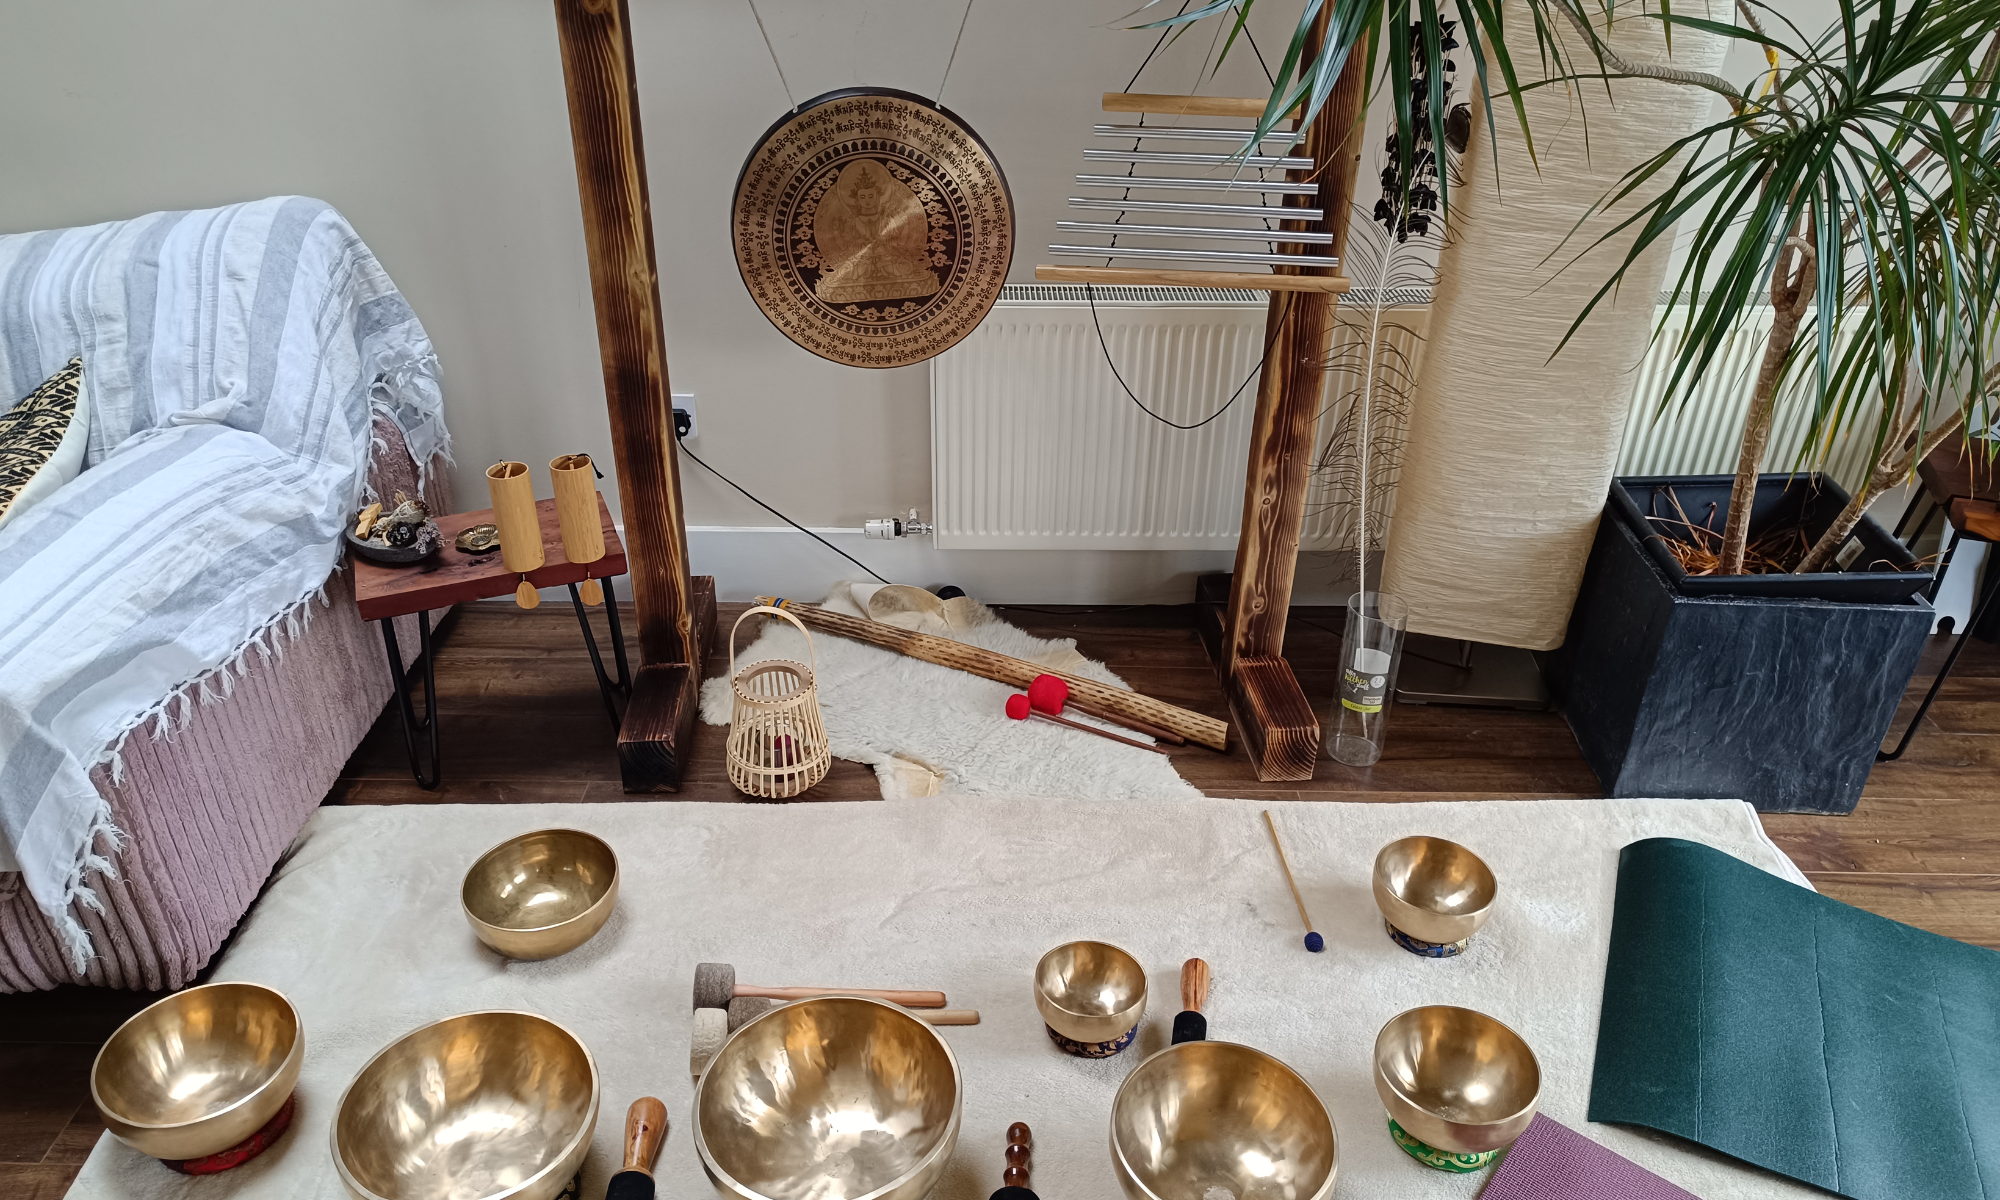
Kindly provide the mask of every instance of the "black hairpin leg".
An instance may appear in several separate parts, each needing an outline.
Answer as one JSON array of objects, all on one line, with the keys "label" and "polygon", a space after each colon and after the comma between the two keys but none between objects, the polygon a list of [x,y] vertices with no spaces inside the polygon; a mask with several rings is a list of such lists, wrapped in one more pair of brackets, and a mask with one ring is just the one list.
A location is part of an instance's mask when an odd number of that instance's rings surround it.
[{"label": "black hairpin leg", "polygon": [[630,682],[628,663],[618,614],[616,597],[609,578],[599,581],[604,590],[604,600],[619,678],[614,682],[608,675],[577,584],[568,585],[573,604],[599,686],[601,695],[615,732],[622,727],[621,701],[629,698]]},{"label": "black hairpin leg", "polygon": [[[421,610],[416,613],[421,644],[418,663],[405,670],[392,617],[380,622],[412,771],[418,785],[423,790],[435,790],[441,779],[441,758],[435,696],[434,665],[428,611]],[[410,693],[410,676],[419,665],[422,669],[425,695],[425,712],[422,720],[418,721]],[[431,775],[426,780],[417,746],[417,735],[420,731],[428,734]]]},{"label": "black hairpin leg", "polygon": [[1925,718],[1942,685],[1953,669],[1966,641],[1994,606],[1995,598],[2000,596],[2000,585],[1990,589],[1957,638],[1914,716],[1893,751],[1877,751],[1876,762],[1894,761],[1900,758],[1910,744],[1915,732]]}]

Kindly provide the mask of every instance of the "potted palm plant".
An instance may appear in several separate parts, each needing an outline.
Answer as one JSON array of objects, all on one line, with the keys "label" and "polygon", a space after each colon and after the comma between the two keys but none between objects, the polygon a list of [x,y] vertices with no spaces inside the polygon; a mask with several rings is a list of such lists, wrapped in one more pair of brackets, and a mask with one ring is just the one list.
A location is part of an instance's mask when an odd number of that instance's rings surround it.
[{"label": "potted palm plant", "polygon": [[[1577,325],[1678,227],[1686,252],[1655,334],[1674,345],[1662,417],[1687,400],[1742,329],[1768,326],[1732,476],[1616,481],[1564,648],[1553,656],[1551,677],[1587,757],[1613,795],[1736,795],[1773,809],[1851,810],[1915,664],[1931,615],[1917,593],[1929,576],[1865,511],[1934,448],[1989,420],[2000,378],[1992,357],[2000,324],[2000,105],[2000,0],[1841,0],[1838,21],[1812,37],[1757,0],[1735,0],[1732,19],[1584,0],[1307,0],[1258,132],[1267,132],[1297,103],[1316,113],[1351,53],[1367,53],[1393,104],[1405,178],[1414,152],[1437,155],[1438,206],[1449,213],[1442,47],[1453,31],[1472,52],[1489,126],[1510,104],[1533,148],[1501,22],[1532,21],[1549,85],[1573,87],[1581,101],[1587,80],[1647,77],[1710,90],[1728,99],[1728,115],[1658,151],[1603,199],[1629,243]],[[1598,30],[1613,20],[1655,20],[1743,41],[1761,49],[1768,68],[1744,85],[1706,73],[1623,62]],[[1813,470],[1841,437],[1869,438],[1873,465],[1852,496]],[[1796,462],[1767,463],[1772,427],[1785,403],[1810,404],[1810,433]],[[1172,25],[1219,15],[1241,30],[1254,0],[1215,0],[1153,24]],[[1301,62],[1306,30],[1330,1],[1326,52]],[[1598,269],[1587,245],[1567,269]]]}]

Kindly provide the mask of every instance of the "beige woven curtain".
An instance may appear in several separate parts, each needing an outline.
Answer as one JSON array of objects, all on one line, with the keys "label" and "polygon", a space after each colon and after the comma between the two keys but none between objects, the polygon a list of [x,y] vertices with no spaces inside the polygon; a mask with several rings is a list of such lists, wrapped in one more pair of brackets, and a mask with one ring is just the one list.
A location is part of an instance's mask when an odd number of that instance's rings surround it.
[{"label": "beige woven curtain", "polygon": [[[1531,90],[1525,100],[1537,158],[1531,161],[1511,108],[1497,112],[1498,166],[1480,114],[1463,167],[1464,185],[1452,191],[1452,234],[1442,254],[1426,348],[1419,369],[1394,517],[1386,543],[1382,587],[1409,603],[1413,631],[1538,650],[1560,646],[1603,504],[1669,256],[1657,248],[1551,362],[1562,335],[1630,244],[1629,235],[1557,270],[1633,209],[1630,202],[1584,226],[1555,259],[1548,256],[1628,169],[1710,120],[1718,98],[1705,89],[1648,80],[1619,80],[1608,99],[1601,83],[1589,83],[1580,103],[1559,87]],[[1626,60],[1713,72],[1721,69],[1726,39],[1684,27],[1675,28],[1670,58],[1660,23],[1620,4],[1609,43]],[[1526,9],[1516,2],[1507,8],[1510,52],[1525,81],[1541,62]],[[1576,63],[1591,61],[1574,30],[1564,30]],[[1717,0],[1711,16],[1728,20],[1728,10]],[[1701,13],[1698,2],[1675,13]]]}]

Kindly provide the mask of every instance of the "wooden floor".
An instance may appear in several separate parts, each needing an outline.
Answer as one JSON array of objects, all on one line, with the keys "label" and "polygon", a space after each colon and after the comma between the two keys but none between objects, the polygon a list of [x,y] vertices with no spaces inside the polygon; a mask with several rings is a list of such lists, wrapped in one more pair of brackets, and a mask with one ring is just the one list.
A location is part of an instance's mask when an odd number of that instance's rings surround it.
[{"label": "wooden floor", "polygon": [[[2000,948],[2000,648],[1973,641],[1903,761],[1877,766],[1858,811],[1850,817],[1766,815],[1765,828],[1822,892],[1863,908],[1962,940]],[[443,627],[436,675],[446,778],[435,792],[420,791],[410,777],[399,719],[386,711],[347,765],[328,803],[622,801],[609,724],[570,608],[551,604],[529,613],[499,603],[464,606]],[[1488,800],[1591,796],[1602,793],[1560,715],[1399,706],[1394,711],[1383,761],[1364,771],[1323,760],[1311,782],[1260,785],[1240,749],[1224,756],[1193,747],[1176,750],[1173,761],[1184,777],[1212,796],[1363,801]],[[86,1083],[94,1050],[122,1018],[154,997],[66,988],[36,996],[0,996],[0,1195],[15,1200],[56,1200],[68,1186],[99,1128]],[[1093,612],[1006,609],[1007,619],[1041,636],[1070,637],[1141,691],[1219,717],[1227,714],[1188,608],[1147,607]],[[1333,689],[1338,613],[1297,609],[1285,648],[1309,697],[1325,698]],[[738,801],[723,772],[722,729],[699,726],[685,800]],[[832,774],[804,800],[871,799],[878,794],[871,770],[837,760]],[[1920,694],[1942,656],[1944,639],[1934,639],[1912,690]],[[743,605],[724,605],[724,633]],[[1896,729],[1915,711],[1915,697],[1906,699]],[[708,673],[726,670],[717,654]]]}]

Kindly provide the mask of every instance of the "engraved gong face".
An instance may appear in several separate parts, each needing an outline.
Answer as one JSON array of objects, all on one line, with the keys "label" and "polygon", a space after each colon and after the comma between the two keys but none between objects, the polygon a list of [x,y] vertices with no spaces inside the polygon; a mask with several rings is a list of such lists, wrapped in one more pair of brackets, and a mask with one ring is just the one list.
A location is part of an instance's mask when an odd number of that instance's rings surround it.
[{"label": "engraved gong face", "polygon": [[815,354],[848,365],[878,369],[906,365],[932,358],[970,333],[996,301],[1010,266],[1014,215],[1005,177],[983,141],[955,115],[915,95],[886,89],[848,89],[820,95],[774,125],[751,151],[738,178],[733,205],[733,239],[739,270],[755,303],[782,333]]}]

